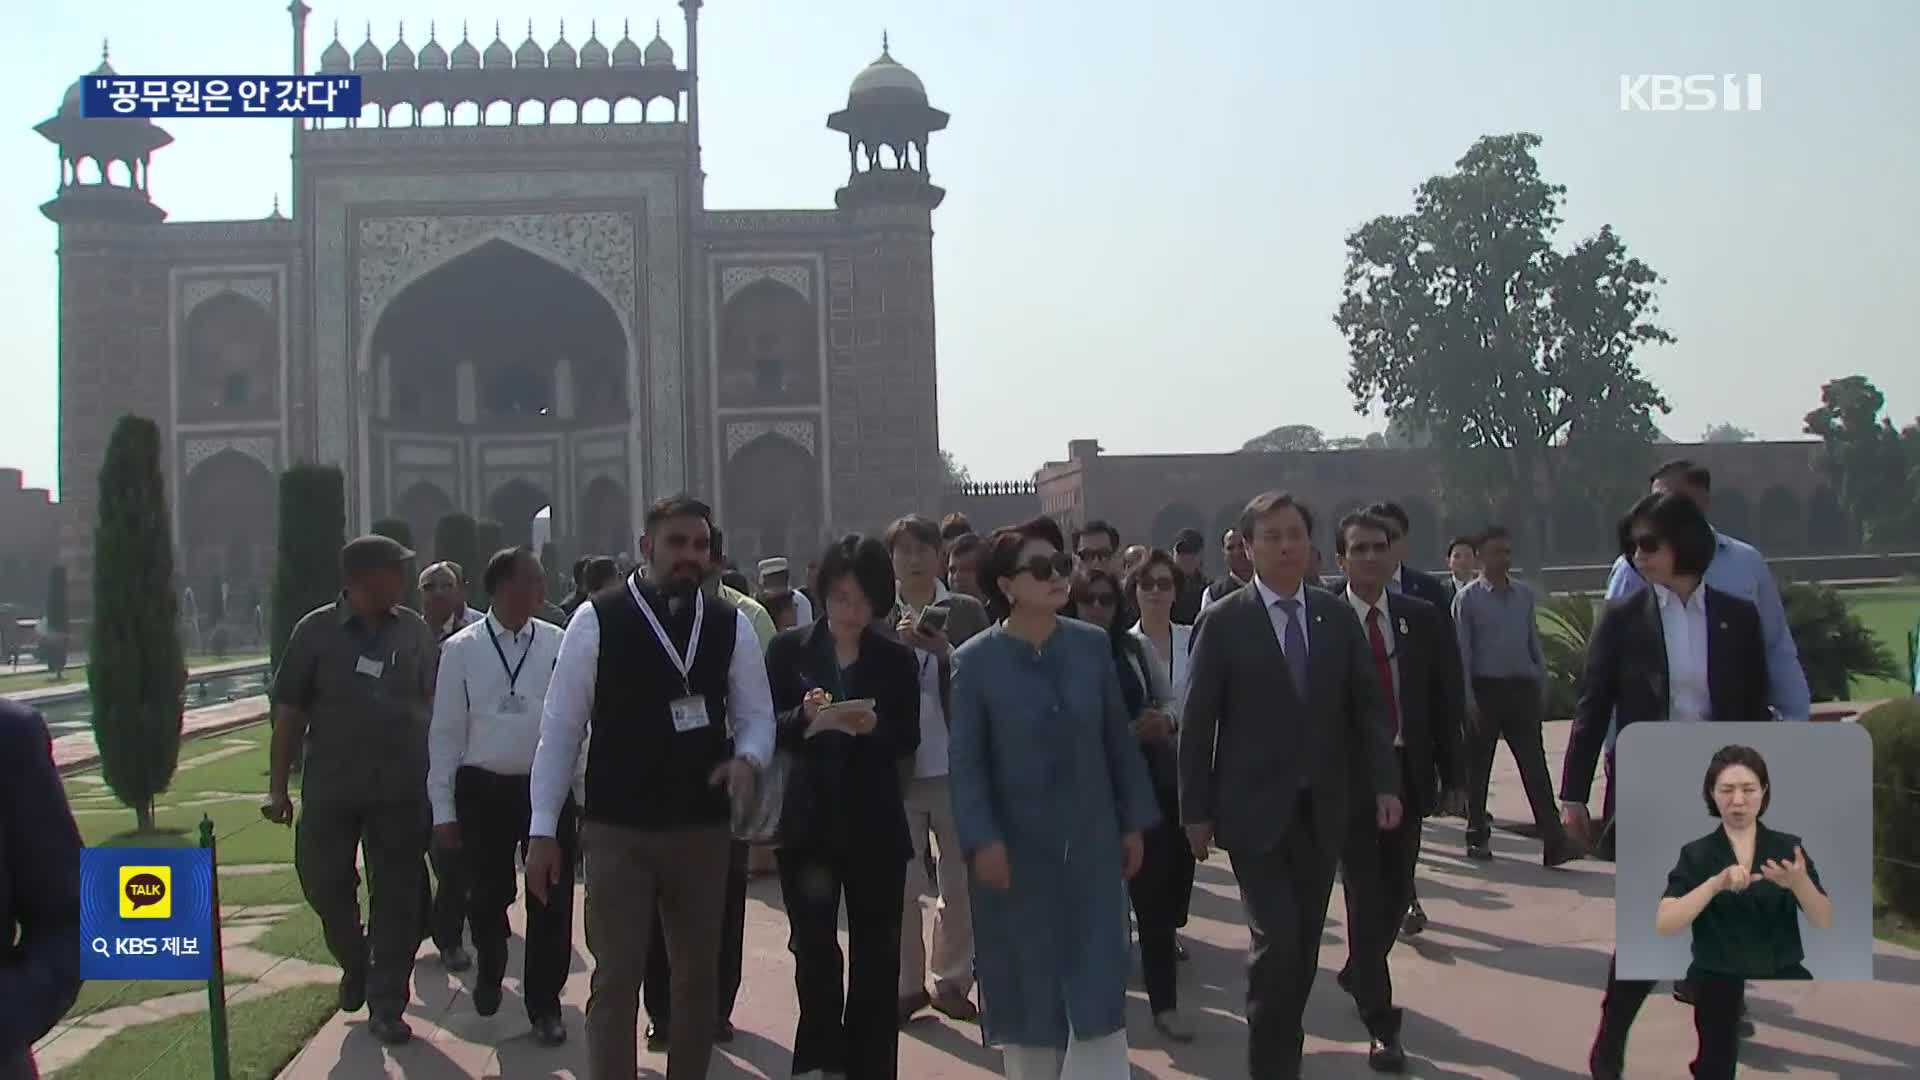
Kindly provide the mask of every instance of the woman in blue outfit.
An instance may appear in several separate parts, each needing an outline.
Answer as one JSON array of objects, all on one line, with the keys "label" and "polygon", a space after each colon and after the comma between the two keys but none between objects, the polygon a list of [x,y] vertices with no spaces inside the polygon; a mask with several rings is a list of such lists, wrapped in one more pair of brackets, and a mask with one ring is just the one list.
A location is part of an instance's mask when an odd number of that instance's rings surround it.
[{"label": "woman in blue outfit", "polygon": [[1143,863],[1143,834],[1161,819],[1117,678],[1108,634],[1060,615],[1068,600],[1072,562],[1057,524],[1041,518],[991,534],[979,576],[999,624],[966,643],[956,654],[952,691],[950,778],[957,833],[970,862],[977,975],[985,1040],[1003,1045],[1007,1080],[1125,1080],[1128,1074],[1124,1000],[1131,966],[1125,883]]}]

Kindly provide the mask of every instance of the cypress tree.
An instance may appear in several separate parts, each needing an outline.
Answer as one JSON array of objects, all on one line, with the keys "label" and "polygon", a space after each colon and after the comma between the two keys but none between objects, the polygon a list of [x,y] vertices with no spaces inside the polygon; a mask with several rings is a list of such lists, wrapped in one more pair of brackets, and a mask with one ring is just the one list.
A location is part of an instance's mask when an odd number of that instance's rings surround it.
[{"label": "cypress tree", "polygon": [[[436,524],[434,539],[434,562],[447,561],[458,564],[470,583],[481,576],[484,567],[479,565],[480,553],[476,524],[472,516],[456,512],[442,517]],[[469,598],[473,588],[469,584]]]},{"label": "cypress tree", "polygon": [[49,630],[61,633],[67,633],[70,628],[68,602],[68,580],[66,568],[62,565],[56,564],[49,568],[47,580],[45,622]]},{"label": "cypress tree", "polygon": [[[389,537],[411,550],[414,546],[410,523],[403,518],[387,517],[375,521],[370,529],[372,534]],[[418,579],[414,578],[409,580],[402,604],[418,612],[423,609],[418,588]]]},{"label": "cypress tree", "polygon": [[334,600],[341,589],[340,552],[345,543],[345,500],[343,476],[337,467],[310,464],[294,466],[281,474],[279,489],[277,553],[271,609],[270,665],[277,666],[295,624],[310,611]]},{"label": "cypress tree", "polygon": [[120,418],[109,440],[99,477],[100,499],[94,537],[94,604],[88,665],[93,727],[106,784],[120,801],[135,811],[140,832],[153,829],[153,800],[168,788],[178,763],[186,672],[179,632],[170,519],[161,469],[161,437],[153,421],[131,415]]},{"label": "cypress tree", "polygon": [[467,575],[467,595],[469,604],[479,610],[485,611],[489,605],[485,592],[483,578],[485,566],[488,560],[505,545],[501,523],[490,519],[480,519],[476,525],[475,562],[466,565]]}]

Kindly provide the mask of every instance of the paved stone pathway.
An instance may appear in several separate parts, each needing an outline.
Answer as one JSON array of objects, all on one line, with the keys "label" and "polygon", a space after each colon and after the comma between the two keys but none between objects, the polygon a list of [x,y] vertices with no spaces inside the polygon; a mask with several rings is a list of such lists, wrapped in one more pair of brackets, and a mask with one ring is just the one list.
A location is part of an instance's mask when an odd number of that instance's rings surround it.
[{"label": "paved stone pathway", "polygon": [[[183,715],[183,739],[191,739],[248,726],[266,720],[269,711],[268,700],[265,696],[257,696],[190,710]],[[57,767],[64,773],[97,764],[99,755],[91,729],[62,735],[53,740],[53,755]]]},{"label": "paved stone pathway", "polygon": [[[1429,823],[1419,889],[1434,924],[1424,936],[1396,947],[1392,961],[1414,1076],[1423,1078],[1545,1080],[1583,1077],[1612,937],[1612,866],[1588,861],[1554,872],[1539,866],[1539,844],[1505,831],[1496,836],[1493,864],[1472,864],[1463,858],[1461,822]],[[510,974],[507,1001],[494,1018],[479,1018],[470,1007],[471,972],[452,976],[427,948],[416,971],[412,1044],[389,1051],[364,1032],[364,1014],[334,1017],[282,1075],[284,1080],[394,1078],[442,1080],[470,1077],[586,1077],[583,1015],[589,963],[577,922],[575,959],[563,1001],[570,1042],[551,1051],[532,1043]],[[1920,952],[1882,945],[1877,950],[1875,983],[1824,982],[1757,986],[1749,995],[1758,1033],[1742,1050],[1744,1075],[1907,1079],[1920,1073]],[[1244,970],[1246,935],[1236,890],[1222,858],[1200,866],[1187,944],[1193,960],[1182,966],[1182,1002],[1199,1035],[1189,1046],[1169,1046],[1153,1034],[1140,985],[1133,987],[1129,1033],[1135,1077],[1245,1077]],[[749,893],[745,980],[734,1018],[740,1035],[716,1060],[713,1077],[785,1080],[796,1013],[791,964],[777,882],[761,878]],[[1307,1021],[1308,1078],[1367,1077],[1364,1028],[1332,977],[1345,958],[1341,903],[1336,891]],[[899,1075],[914,1080],[956,1080],[997,1076],[998,1054],[980,1046],[977,1028],[929,1015],[903,1031]],[[1690,1010],[1663,993],[1650,1000],[1632,1034],[1630,1076],[1684,1076],[1693,1045]],[[1525,812],[1524,796],[1507,754],[1497,760],[1493,801],[1496,814],[1512,820]],[[1548,747],[1556,771],[1567,724],[1548,726]],[[642,1052],[642,1076],[662,1077],[666,1058]]]}]

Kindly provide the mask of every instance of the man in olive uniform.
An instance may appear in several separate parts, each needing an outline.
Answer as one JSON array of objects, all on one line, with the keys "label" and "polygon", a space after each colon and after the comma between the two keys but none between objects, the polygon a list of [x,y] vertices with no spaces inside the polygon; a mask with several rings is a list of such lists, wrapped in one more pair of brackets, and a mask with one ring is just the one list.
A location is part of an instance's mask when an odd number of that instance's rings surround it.
[{"label": "man in olive uniform", "polygon": [[[338,1000],[343,1012],[369,1006],[369,1032],[390,1046],[412,1036],[403,1019],[419,937],[422,879],[430,819],[425,793],[432,694],[437,674],[438,645],[424,618],[403,606],[413,552],[385,536],[365,536],[347,543],[340,556],[346,586],[338,600],[305,615],[294,628],[273,678],[270,694],[275,710],[269,797],[262,813],[284,825],[295,819],[287,782],[294,758],[304,749],[300,815],[295,830],[295,867],[306,898],[321,922],[327,946],[343,971]],[[363,851],[368,872],[369,910],[364,933],[357,893],[356,848]]]}]

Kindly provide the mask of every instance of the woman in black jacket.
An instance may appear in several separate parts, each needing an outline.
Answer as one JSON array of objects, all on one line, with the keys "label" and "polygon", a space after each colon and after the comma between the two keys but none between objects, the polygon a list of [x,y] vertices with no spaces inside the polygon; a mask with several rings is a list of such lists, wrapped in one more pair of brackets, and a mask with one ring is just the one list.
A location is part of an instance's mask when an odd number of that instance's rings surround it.
[{"label": "woman in black jacket", "polygon": [[[818,585],[826,614],[810,625],[781,632],[768,646],[767,664],[777,722],[777,746],[794,757],[780,824],[779,873],[795,961],[799,1016],[793,1049],[793,1075],[824,1072],[856,1080],[892,1080],[897,1074],[899,948],[906,869],[913,852],[902,797],[902,771],[910,770],[920,737],[918,672],[912,648],[883,635],[880,622],[896,604],[891,559],[880,540],[851,535],[832,545],[820,559]],[[837,931],[843,894],[850,942],[845,986]]]},{"label": "woman in black jacket", "polygon": [[[1192,1042],[1193,1032],[1178,1010],[1176,935],[1184,892],[1192,889],[1193,855],[1178,821],[1176,724],[1177,701],[1161,666],[1149,660],[1145,647],[1122,614],[1129,606],[1129,592],[1120,579],[1103,570],[1090,570],[1075,576],[1065,615],[1093,624],[1108,633],[1122,696],[1151,779],[1163,820],[1144,835],[1144,857],[1140,871],[1127,881],[1154,1028],[1162,1037],[1177,1043]],[[1148,559],[1135,569],[1135,577],[1159,564]],[[1171,560],[1159,553],[1170,569]]]},{"label": "woman in black jacket", "polygon": [[[1587,664],[1564,762],[1561,786],[1562,817],[1569,834],[1591,844],[1591,824],[1586,805],[1611,718],[1623,736],[1633,723],[1710,721],[1743,722],[1769,720],[1766,655],[1758,612],[1752,603],[1704,585],[1702,579],[1717,547],[1713,531],[1697,504],[1682,494],[1647,495],[1620,521],[1619,547],[1651,587],[1614,602],[1601,616],[1589,641]],[[1695,987],[1696,1057],[1691,1067],[1694,1077],[1715,1080],[1733,1077],[1737,1060],[1739,1011],[1744,983],[1734,978],[1702,978]],[[1588,1063],[1593,1078],[1616,1078],[1622,1075],[1628,1031],[1653,982],[1617,979],[1611,960],[1599,1025]]]}]

